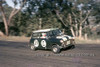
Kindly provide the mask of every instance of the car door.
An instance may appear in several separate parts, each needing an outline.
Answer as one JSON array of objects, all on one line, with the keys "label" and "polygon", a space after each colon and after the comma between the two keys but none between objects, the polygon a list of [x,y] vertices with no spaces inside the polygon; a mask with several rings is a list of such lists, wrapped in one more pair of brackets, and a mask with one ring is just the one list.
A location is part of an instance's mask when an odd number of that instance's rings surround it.
[{"label": "car door", "polygon": [[47,35],[46,32],[42,32],[41,34],[40,32],[40,39],[39,37],[40,44],[40,48],[43,49],[47,49],[48,41]]},{"label": "car door", "polygon": [[48,45],[47,44],[47,49],[51,49],[53,44],[54,44],[55,40],[55,36],[54,36],[52,31],[50,31],[46,34],[48,35],[47,41]]},{"label": "car door", "polygon": [[37,48],[39,48],[39,44],[40,46],[39,41],[39,33],[33,33],[32,36],[31,40],[31,44],[35,44],[33,45]]}]

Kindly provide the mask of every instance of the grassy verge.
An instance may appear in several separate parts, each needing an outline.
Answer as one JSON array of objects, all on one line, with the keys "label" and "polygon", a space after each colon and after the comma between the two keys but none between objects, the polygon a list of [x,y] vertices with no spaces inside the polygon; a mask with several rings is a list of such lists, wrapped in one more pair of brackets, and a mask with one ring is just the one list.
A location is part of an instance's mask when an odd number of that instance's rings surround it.
[{"label": "grassy verge", "polygon": [[0,40],[6,41],[10,41],[21,42],[28,42],[30,39],[30,37],[28,37],[20,36],[22,37],[18,36],[7,36],[9,37],[3,36],[5,37],[0,37]]},{"label": "grassy verge", "polygon": [[86,39],[82,39],[76,38],[75,41],[76,39],[76,44],[100,44],[100,39],[96,39],[94,40],[90,39],[84,40]]},{"label": "grassy verge", "polygon": [[[31,37],[27,37],[21,36],[22,37],[18,36],[10,36],[8,37],[0,37],[0,40],[6,41],[10,41],[21,42],[29,42],[30,38]],[[97,39],[93,40],[90,39],[86,40],[77,38],[75,40],[77,45],[78,44],[100,44],[100,40],[99,39],[95,40]]]}]

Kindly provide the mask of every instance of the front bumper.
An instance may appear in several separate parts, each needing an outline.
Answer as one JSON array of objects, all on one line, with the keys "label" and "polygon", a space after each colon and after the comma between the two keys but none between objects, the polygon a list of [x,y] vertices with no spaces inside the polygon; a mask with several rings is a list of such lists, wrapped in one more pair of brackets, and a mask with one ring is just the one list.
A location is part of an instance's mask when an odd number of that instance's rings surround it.
[{"label": "front bumper", "polygon": [[71,46],[75,45],[75,41],[74,40],[71,40],[67,41],[63,41],[65,42],[61,44],[60,48],[67,48]]}]

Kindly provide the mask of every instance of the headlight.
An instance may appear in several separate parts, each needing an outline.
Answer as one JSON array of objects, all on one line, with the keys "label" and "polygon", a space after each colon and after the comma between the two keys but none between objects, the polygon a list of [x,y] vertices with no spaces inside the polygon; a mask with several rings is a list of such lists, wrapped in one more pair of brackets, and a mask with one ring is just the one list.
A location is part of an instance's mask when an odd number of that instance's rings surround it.
[{"label": "headlight", "polygon": [[72,39],[75,39],[75,37],[72,37]]},{"label": "headlight", "polygon": [[65,41],[61,40],[59,41],[62,43]]}]

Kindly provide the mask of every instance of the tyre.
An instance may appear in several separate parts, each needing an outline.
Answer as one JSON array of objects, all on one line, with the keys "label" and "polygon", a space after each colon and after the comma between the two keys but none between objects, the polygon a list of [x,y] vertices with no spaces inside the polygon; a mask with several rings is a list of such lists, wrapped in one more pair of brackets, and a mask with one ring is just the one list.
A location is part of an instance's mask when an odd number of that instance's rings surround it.
[{"label": "tyre", "polygon": [[32,44],[31,45],[31,50],[34,50],[34,52],[39,45],[39,41],[37,39],[33,41],[35,42]]},{"label": "tyre", "polygon": [[31,45],[30,49],[31,47],[31,50],[35,51],[36,50],[34,45]]},{"label": "tyre", "polygon": [[56,53],[54,54],[59,53],[60,53],[60,48],[56,45],[55,44],[52,48],[53,53]]},{"label": "tyre", "polygon": [[75,47],[75,45],[72,45],[71,49],[74,49]]},{"label": "tyre", "polygon": [[75,45],[71,45],[70,48],[70,49],[74,49],[75,47]]}]

